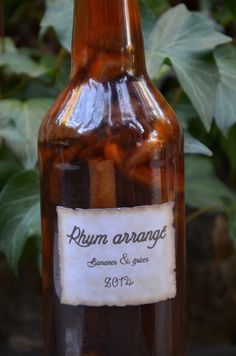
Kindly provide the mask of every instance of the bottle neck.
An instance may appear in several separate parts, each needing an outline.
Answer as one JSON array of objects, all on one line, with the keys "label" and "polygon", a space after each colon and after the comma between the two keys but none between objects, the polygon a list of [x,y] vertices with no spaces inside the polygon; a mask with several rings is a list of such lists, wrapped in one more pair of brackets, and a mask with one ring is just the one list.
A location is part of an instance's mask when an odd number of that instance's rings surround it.
[{"label": "bottle neck", "polygon": [[86,77],[101,81],[115,80],[117,78],[126,74],[138,76],[146,74],[146,69],[143,42],[139,9],[138,10],[137,0],[75,0],[74,21],[74,27],[72,47],[72,76],[78,73]]}]

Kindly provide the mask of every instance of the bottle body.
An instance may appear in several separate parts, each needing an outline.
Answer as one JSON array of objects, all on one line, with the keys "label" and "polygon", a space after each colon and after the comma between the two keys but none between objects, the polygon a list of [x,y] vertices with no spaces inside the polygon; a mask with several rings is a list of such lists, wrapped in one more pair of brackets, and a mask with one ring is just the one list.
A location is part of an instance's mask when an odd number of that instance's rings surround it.
[{"label": "bottle body", "polygon": [[[72,61],[72,79],[42,122],[39,137],[39,157],[41,180],[41,200],[43,247],[44,331],[45,344],[44,356],[186,356],[185,276],[183,138],[181,129],[175,114],[149,80],[145,68],[139,16],[135,0],[112,1],[108,0],[75,0],[76,11]],[[135,249],[135,265],[124,275],[118,276],[117,266],[105,266],[106,263],[122,264],[121,256],[132,254]],[[84,216],[84,222],[89,214],[94,214],[94,222],[90,219],[83,231],[77,220]],[[107,227],[123,231],[123,235],[110,236],[103,234]],[[157,226],[156,231],[149,231],[149,216],[155,226],[155,220],[163,223],[162,230]],[[63,235],[64,224],[60,216],[69,213],[66,223],[70,221],[70,230]],[[82,260],[87,251],[93,251],[86,263],[82,266]],[[170,289],[160,297],[160,291],[170,283]],[[128,213],[132,218],[123,226],[122,221]],[[95,226],[103,233],[92,236]],[[96,220],[99,214],[104,214],[105,220]],[[169,210],[161,217],[161,211],[167,206]],[[145,216],[149,208],[157,211]],[[83,302],[79,298],[86,291]],[[101,252],[108,251],[104,259]],[[67,248],[71,249],[70,254],[66,255]],[[120,255],[114,255],[120,247]],[[138,293],[130,292],[138,287]],[[107,294],[117,299],[108,299]],[[153,296],[152,287],[158,297]],[[173,241],[167,248],[167,241]],[[102,290],[100,283],[105,282]]]}]

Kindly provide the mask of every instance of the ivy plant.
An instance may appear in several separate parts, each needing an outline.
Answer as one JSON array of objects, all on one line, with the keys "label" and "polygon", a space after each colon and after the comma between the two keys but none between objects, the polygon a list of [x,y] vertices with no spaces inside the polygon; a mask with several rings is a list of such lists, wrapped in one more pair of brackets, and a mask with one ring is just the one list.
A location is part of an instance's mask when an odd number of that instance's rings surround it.
[{"label": "ivy plant", "polygon": [[[156,85],[163,93],[176,111],[182,123],[185,135],[186,173],[186,202],[193,212],[186,220],[190,220],[203,212],[220,211],[228,215],[230,236],[236,242],[236,198],[235,187],[229,177],[219,178],[217,168],[224,166],[223,158],[219,157],[219,151],[227,162],[227,167],[232,177],[236,171],[236,161],[234,157],[236,137],[236,50],[235,43],[231,36],[225,34],[225,27],[230,22],[236,28],[235,6],[230,1],[225,3],[224,16],[214,9],[214,0],[203,1],[199,12],[190,12],[183,3],[171,8],[167,0],[140,0],[148,72]],[[47,0],[45,10],[40,9],[40,27],[33,36],[34,43],[18,44],[14,36],[5,36],[1,38],[0,55],[0,73],[2,80],[0,98],[0,250],[6,257],[11,267],[16,271],[25,246],[28,240],[34,241],[39,259],[41,254],[40,237],[39,181],[37,165],[37,134],[42,118],[58,94],[68,82],[70,66],[70,55],[73,17],[73,0]],[[17,20],[22,4],[16,3],[16,12],[9,16],[7,26],[11,28]],[[165,90],[161,84],[169,82],[172,84]],[[11,13],[13,4],[9,4],[6,10]]]}]

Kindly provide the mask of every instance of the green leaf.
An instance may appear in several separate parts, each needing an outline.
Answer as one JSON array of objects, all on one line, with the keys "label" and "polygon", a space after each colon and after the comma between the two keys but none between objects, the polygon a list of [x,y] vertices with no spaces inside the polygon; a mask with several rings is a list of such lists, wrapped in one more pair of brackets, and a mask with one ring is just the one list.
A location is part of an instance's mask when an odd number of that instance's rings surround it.
[{"label": "green leaf", "polygon": [[0,250],[5,253],[9,263],[15,272],[17,270],[17,265],[26,242],[29,238],[40,234],[40,220],[39,197],[39,181],[37,171],[24,171],[12,177],[5,186],[0,195]]},{"label": "green leaf", "polygon": [[19,100],[11,99],[7,99],[9,100],[1,100],[0,103],[0,128],[4,127],[7,122],[13,117],[18,117],[19,113],[20,115]]},{"label": "green leaf", "polygon": [[217,69],[214,62],[208,56],[209,60],[203,56],[201,57],[193,56],[188,56],[180,58],[175,58],[175,62],[172,63],[179,81],[183,89],[190,99],[197,112],[203,123],[207,131],[211,130],[210,129],[213,117],[213,111],[215,96],[215,92],[216,88],[219,78]]},{"label": "green leaf", "polygon": [[154,13],[149,5],[146,0],[140,0],[140,8],[142,16],[142,27],[144,38],[145,41],[148,37],[156,21],[156,17]]},{"label": "green leaf", "polygon": [[235,193],[232,191],[217,178],[214,171],[211,160],[207,158],[196,156],[186,156],[185,162],[186,182],[186,201],[187,205],[194,208],[205,209],[209,208],[223,210],[223,200],[225,199],[236,200]]},{"label": "green leaf", "polygon": [[200,6],[201,11],[206,11],[210,12],[212,7],[212,0],[201,0],[198,2],[200,2],[199,6]]},{"label": "green leaf", "polygon": [[47,68],[45,68],[42,64],[38,63],[26,55],[18,51],[19,52],[13,55],[10,53],[6,53],[0,54],[0,67],[4,67],[6,68],[8,72],[18,75],[24,74],[31,77],[39,77],[47,73]]},{"label": "green leaf", "polygon": [[9,127],[4,127],[0,129],[0,137],[4,139],[8,144],[10,147],[12,142],[17,143],[21,145],[24,145],[25,143],[24,137],[15,126],[11,125],[7,126]]},{"label": "green leaf", "polygon": [[47,73],[47,68],[41,64],[32,59],[29,55],[27,55],[23,49],[17,49],[14,44],[13,40],[6,38],[3,43],[3,47],[4,49],[3,53],[0,53],[0,67],[4,67],[5,71],[19,75],[23,74],[32,77],[38,77],[43,75]]},{"label": "green leaf", "polygon": [[168,0],[139,0],[139,5],[141,14],[142,24],[142,29],[144,40],[145,49],[147,46],[148,40],[150,33],[155,25],[157,18],[158,18],[166,11],[167,11],[170,6]]},{"label": "green leaf", "polygon": [[141,12],[144,6],[147,9],[151,10],[152,13],[156,15],[156,17],[158,17],[165,11],[170,7],[168,0],[139,0],[139,1],[141,8]]},{"label": "green leaf", "polygon": [[37,161],[37,143],[38,131],[42,120],[52,103],[52,100],[46,99],[32,99],[21,103],[21,113],[18,118],[14,118],[15,124],[20,133],[25,137],[25,142],[24,146],[21,146],[19,154],[21,155],[25,168],[30,168],[34,167]]},{"label": "green leaf", "polygon": [[11,146],[11,142],[15,143],[13,144],[19,143],[24,146],[24,137],[19,131],[12,123],[10,119],[15,117],[19,117],[20,113],[20,109],[19,102],[18,100],[11,99],[7,100],[0,101],[0,139],[4,139],[9,146]]},{"label": "green leaf", "polygon": [[[181,95],[181,97],[178,102],[175,108],[175,113],[176,111],[177,116],[180,120],[183,128],[187,130],[191,121],[195,118],[199,116],[198,115],[196,112],[196,111],[186,95]],[[172,98],[172,103],[173,101],[173,96]]]},{"label": "green leaf", "polygon": [[73,22],[73,0],[58,0],[54,2],[48,2],[46,11],[44,16],[41,22],[41,34],[44,34],[48,28],[53,28],[55,31],[62,46],[69,51],[71,51],[72,26]]},{"label": "green leaf", "polygon": [[212,156],[212,152],[202,143],[193,137],[187,132],[184,133],[185,141],[185,153],[188,154],[200,154],[208,156]]},{"label": "green leaf", "polygon": [[216,87],[218,80],[218,73],[217,68],[213,60],[206,54],[214,49],[218,45],[231,41],[232,39],[215,30],[213,21],[204,15],[189,12],[184,4],[180,4],[165,13],[156,24],[149,38],[147,63],[149,72],[152,78],[156,76],[162,64],[166,59],[170,60],[182,87],[190,99],[203,122],[207,130],[209,130],[213,115],[213,107]]},{"label": "green leaf", "polygon": [[1,37],[0,40],[1,48],[3,48],[5,52],[10,53],[16,53],[17,51],[17,50],[13,41],[10,37]]},{"label": "green leaf", "polygon": [[215,118],[218,126],[224,134],[227,134],[229,129],[236,121],[236,47],[232,46],[224,46],[220,47],[215,50],[215,58],[219,69],[220,75],[220,81],[218,84],[216,93],[215,114]]},{"label": "green leaf", "polygon": [[43,61],[49,70],[49,72],[52,76],[53,85],[46,85],[39,81],[30,81],[24,91],[24,97],[36,98],[41,97],[53,98],[57,97],[62,90],[64,90],[65,86],[69,82],[71,64],[70,57],[68,54],[61,63],[59,68],[57,69],[55,74],[55,69],[57,66],[55,57],[52,61],[48,60],[48,56]]},{"label": "green leaf", "polygon": [[8,179],[15,174],[21,170],[22,170],[22,168],[20,164],[13,161],[0,160],[0,190]]},{"label": "green leaf", "polygon": [[[41,99],[33,99],[25,101],[10,100],[4,100],[0,101],[0,112],[2,111],[2,117],[12,119],[15,125],[13,128],[11,123],[7,123],[7,126],[3,127],[0,126],[0,133],[14,152],[20,157],[25,168],[29,169],[34,168],[37,161],[37,141],[38,131],[42,120],[46,112],[52,103],[52,100],[43,98]],[[13,106],[13,110],[11,110],[11,105]],[[0,121],[1,119],[1,113],[0,115]]]},{"label": "green leaf", "polygon": [[13,153],[10,149],[5,146],[7,145],[2,145],[0,149],[0,191],[4,185],[9,178],[15,174],[23,169],[23,168],[16,156]]}]

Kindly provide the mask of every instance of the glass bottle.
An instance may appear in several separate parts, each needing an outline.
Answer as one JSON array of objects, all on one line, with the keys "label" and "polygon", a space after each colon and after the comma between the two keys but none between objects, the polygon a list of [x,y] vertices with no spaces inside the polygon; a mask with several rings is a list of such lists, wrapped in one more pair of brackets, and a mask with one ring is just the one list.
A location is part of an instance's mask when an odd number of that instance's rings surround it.
[{"label": "glass bottle", "polygon": [[[43,252],[44,326],[44,356],[186,356],[185,293],[184,180],[183,165],[183,138],[181,128],[175,114],[162,96],[150,81],[146,70],[139,12],[136,0],[75,0],[71,79],[44,119],[39,134],[39,156],[41,179],[41,197]],[[79,288],[85,296],[81,303]],[[156,229],[148,232],[156,224]],[[91,235],[97,231],[98,235]]]}]

